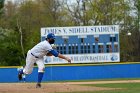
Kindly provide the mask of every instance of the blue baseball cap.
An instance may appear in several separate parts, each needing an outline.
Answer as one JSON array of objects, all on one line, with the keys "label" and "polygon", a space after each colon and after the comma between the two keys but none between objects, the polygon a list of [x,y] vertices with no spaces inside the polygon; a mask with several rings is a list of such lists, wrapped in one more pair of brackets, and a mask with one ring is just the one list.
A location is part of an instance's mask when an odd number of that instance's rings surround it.
[{"label": "blue baseball cap", "polygon": [[47,35],[47,39],[55,39],[56,38],[54,34],[53,33],[50,33]]}]

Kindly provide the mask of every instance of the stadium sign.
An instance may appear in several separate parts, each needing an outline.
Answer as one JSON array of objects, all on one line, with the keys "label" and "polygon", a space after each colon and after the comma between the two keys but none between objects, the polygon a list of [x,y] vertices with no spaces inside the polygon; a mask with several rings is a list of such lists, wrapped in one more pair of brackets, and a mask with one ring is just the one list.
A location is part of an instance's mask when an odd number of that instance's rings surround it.
[{"label": "stadium sign", "polygon": [[[41,28],[41,40],[44,40],[48,33],[54,33],[56,36],[56,40],[55,44],[57,51],[71,58],[72,59],[72,63],[86,63],[105,62],[119,62],[120,60],[120,56],[119,49],[120,51],[119,44],[119,26],[117,25],[107,25],[103,26],[83,26],[65,27],[47,27]],[[47,64],[51,64],[68,63],[64,60],[60,59],[56,57],[44,57],[45,63]]]}]

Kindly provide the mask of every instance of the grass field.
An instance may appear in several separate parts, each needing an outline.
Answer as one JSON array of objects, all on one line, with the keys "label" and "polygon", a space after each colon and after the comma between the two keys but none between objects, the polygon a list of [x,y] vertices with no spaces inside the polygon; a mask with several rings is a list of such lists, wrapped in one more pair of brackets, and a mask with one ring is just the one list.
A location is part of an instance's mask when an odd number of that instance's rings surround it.
[{"label": "grass field", "polygon": [[[81,86],[89,86],[100,87],[115,88],[117,89],[114,90],[106,90],[100,91],[86,92],[70,92],[73,93],[140,93],[140,83],[115,83],[111,84],[85,84]],[[67,92],[62,92],[65,93]]]},{"label": "grass field", "polygon": [[[96,92],[97,93],[140,93],[140,83],[116,83],[114,84],[99,84],[95,85],[95,83],[94,86],[100,87],[104,87],[115,88],[121,88],[117,90],[104,91]],[[93,85],[89,85],[89,86],[93,86]],[[93,93],[95,93],[94,91]]]}]

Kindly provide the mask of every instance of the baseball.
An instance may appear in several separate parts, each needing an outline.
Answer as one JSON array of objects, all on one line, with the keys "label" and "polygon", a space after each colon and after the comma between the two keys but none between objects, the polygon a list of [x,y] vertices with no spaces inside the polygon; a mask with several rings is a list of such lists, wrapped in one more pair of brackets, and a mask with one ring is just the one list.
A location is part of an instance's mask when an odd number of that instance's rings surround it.
[{"label": "baseball", "polygon": [[56,49],[57,46],[55,44],[51,44],[52,48]]},{"label": "baseball", "polygon": [[130,36],[132,34],[130,32],[126,34]]}]

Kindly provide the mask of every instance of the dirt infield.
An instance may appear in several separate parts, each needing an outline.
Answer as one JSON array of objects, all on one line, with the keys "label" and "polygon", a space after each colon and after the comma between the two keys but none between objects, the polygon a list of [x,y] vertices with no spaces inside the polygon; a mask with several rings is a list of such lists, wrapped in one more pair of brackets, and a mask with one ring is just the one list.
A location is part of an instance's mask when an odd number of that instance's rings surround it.
[{"label": "dirt infield", "polygon": [[74,92],[83,91],[81,92],[88,91],[94,91],[109,90],[113,90],[116,88],[106,88],[102,87],[86,86],[81,85],[83,86],[79,85],[82,84],[97,84],[112,83],[127,83],[136,82],[140,82],[140,80],[123,80],[119,81],[104,81],[88,82],[73,82],[57,83],[42,83],[42,88],[35,88],[35,83],[0,83],[0,93],[49,93],[64,92]]}]

